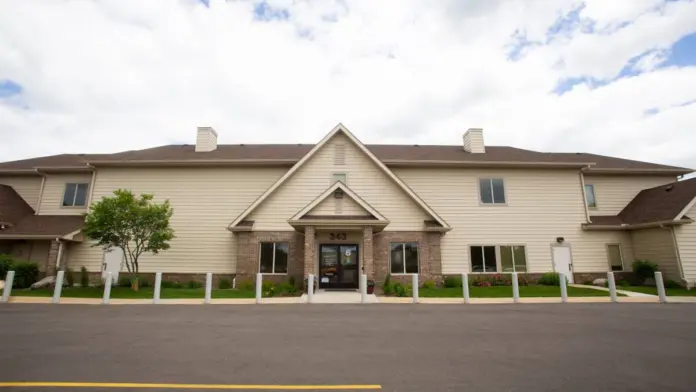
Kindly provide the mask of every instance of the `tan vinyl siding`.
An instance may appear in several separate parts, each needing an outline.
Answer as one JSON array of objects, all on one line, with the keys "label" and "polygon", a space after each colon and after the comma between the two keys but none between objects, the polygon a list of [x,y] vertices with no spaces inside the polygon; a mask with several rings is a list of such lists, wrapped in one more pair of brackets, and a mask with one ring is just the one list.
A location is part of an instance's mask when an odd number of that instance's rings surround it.
[{"label": "tan vinyl siding", "polygon": [[[41,200],[40,215],[79,215],[88,211],[88,207],[63,207],[62,205],[65,189],[67,183],[85,183],[89,185],[92,179],[92,173],[81,173],[79,174],[50,174],[46,177],[43,194]],[[88,196],[90,191],[88,188],[87,194]]]},{"label": "tan vinyl siding", "polygon": [[600,176],[584,175],[585,185],[593,185],[597,207],[593,208],[589,208],[590,215],[616,215],[642,190],[651,188],[673,182],[677,180],[675,176]]},{"label": "tan vinyl siding", "polygon": [[38,176],[5,176],[0,178],[0,184],[12,186],[19,195],[35,210],[37,209],[41,186],[42,178]]},{"label": "tan vinyl siding", "polygon": [[[99,168],[93,198],[94,203],[119,188],[132,190],[135,194],[148,193],[154,194],[157,203],[169,199],[174,211],[171,223],[177,237],[170,243],[172,248],[157,255],[148,254],[141,257],[140,272],[219,273],[234,273],[236,269],[236,238],[225,228],[247,207],[286,172],[288,168],[171,168],[141,169]],[[91,271],[100,271],[104,252],[99,248],[90,248],[88,242],[70,247],[68,251],[69,264],[75,271],[83,265]]]},{"label": "tan vinyl siding", "polygon": [[[674,228],[679,250],[679,254],[681,259],[684,277],[689,283],[692,286],[696,285],[696,223],[693,223]],[[686,213],[686,216],[692,219],[696,219],[696,206]]]},{"label": "tan vinyl siding", "polygon": [[25,261],[30,261],[38,264],[38,268],[42,272],[46,270],[46,263],[48,259],[48,254],[50,246],[50,241],[18,241],[13,245],[11,254],[16,260]]},{"label": "tan vinyl siding", "polygon": [[657,263],[665,278],[679,281],[681,276],[678,259],[674,244],[674,239],[670,228],[650,228],[648,229],[634,230],[630,233],[634,244],[634,252],[636,260],[648,260]]},{"label": "tan vinyl siding", "polygon": [[[582,188],[578,172],[571,170],[498,170],[476,169],[427,169],[395,168],[394,172],[443,218],[453,229],[442,237],[441,247],[443,273],[450,274],[469,271],[469,245],[526,245],[529,272],[546,272],[552,270],[551,245],[559,237],[564,237],[566,243],[571,246],[575,272],[603,272],[609,270],[606,248],[606,243],[621,243],[625,259],[632,259],[632,249],[630,237],[626,232],[583,232],[580,225],[585,222]],[[504,178],[507,205],[479,205],[478,178]]]},{"label": "tan vinyl siding", "polygon": [[[391,231],[400,231],[421,230],[428,215],[373,162],[365,155],[346,137],[338,133],[319,151],[257,208],[250,215],[248,219],[255,221],[255,230],[293,230],[286,221],[327,189],[331,183],[332,173],[338,172],[347,174],[349,186],[355,193],[386,217],[391,222],[387,229]],[[335,144],[345,144],[345,165],[335,165]]]},{"label": "tan vinyl siding", "polygon": [[349,196],[345,195],[340,199],[336,199],[333,195],[329,195],[308,213],[307,215],[370,215],[365,209]]}]

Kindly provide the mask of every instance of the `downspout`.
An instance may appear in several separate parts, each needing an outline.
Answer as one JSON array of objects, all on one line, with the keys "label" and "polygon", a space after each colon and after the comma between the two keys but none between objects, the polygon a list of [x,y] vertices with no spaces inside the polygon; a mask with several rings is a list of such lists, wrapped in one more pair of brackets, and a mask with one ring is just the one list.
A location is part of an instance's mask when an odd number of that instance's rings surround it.
[{"label": "downspout", "polygon": [[[583,203],[584,211],[587,223],[591,223],[591,219],[589,213],[585,191],[585,184],[583,170],[585,169],[581,169],[579,173],[580,182],[581,186],[581,192]],[[588,166],[585,168],[589,168],[589,164]]]},{"label": "downspout", "polygon": [[36,172],[42,176],[40,191],[35,211],[35,215],[39,215],[40,211],[40,208],[43,196],[45,186],[46,174],[41,172],[37,169],[35,169]]},{"label": "downspout", "polygon": [[686,281],[685,279],[685,275],[683,269],[682,261],[675,232],[674,228],[672,225],[669,229],[671,233],[673,244],[675,250],[675,254],[677,258],[679,269],[680,274],[680,278],[684,281]]},{"label": "downspout", "polygon": [[89,194],[88,199],[86,205],[88,209],[91,204],[93,196],[94,190],[94,185],[96,180],[96,176],[97,172],[96,173],[96,168],[88,163],[88,166],[92,168],[92,178],[90,184]]}]

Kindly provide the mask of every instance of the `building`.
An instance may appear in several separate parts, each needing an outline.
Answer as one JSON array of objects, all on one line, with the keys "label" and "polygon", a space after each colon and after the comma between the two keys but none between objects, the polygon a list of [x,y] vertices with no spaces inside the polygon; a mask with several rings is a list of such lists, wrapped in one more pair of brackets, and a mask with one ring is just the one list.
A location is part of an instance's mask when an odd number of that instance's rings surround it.
[{"label": "building", "polygon": [[59,268],[86,269],[98,276],[105,269],[119,271],[122,255],[92,246],[79,232],[89,204],[121,188],[138,193],[152,193],[159,202],[169,198],[175,212],[171,222],[176,233],[171,249],[156,255],[144,255],[140,264],[142,273],[164,272],[166,279],[200,279],[205,272],[250,281],[258,271],[277,281],[293,276],[298,283],[310,273],[318,275],[320,287],[357,288],[359,271],[380,282],[389,273],[395,277],[417,273],[424,279],[439,280],[447,274],[520,272],[535,276],[548,271],[565,272],[578,283],[613,271],[628,272],[634,259],[648,259],[659,263],[667,278],[691,285],[696,284],[696,180],[676,181],[693,170],[583,153],[546,153],[507,147],[485,146],[482,129],[468,129],[460,145],[364,145],[340,123],[316,145],[217,145],[217,133],[210,127],[199,127],[195,145],[174,145],[110,154],[60,155],[0,163],[0,251],[38,262],[47,275]]}]

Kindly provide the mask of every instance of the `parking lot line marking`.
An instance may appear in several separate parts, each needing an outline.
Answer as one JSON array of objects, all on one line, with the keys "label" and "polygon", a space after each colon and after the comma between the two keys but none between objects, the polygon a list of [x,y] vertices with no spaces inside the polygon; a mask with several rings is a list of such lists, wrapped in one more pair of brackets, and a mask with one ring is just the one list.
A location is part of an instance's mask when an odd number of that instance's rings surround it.
[{"label": "parking lot line marking", "polygon": [[382,385],[246,385],[224,384],[178,384],[156,383],[108,383],[86,382],[0,382],[0,388],[7,387],[30,387],[77,388],[139,388],[184,389],[207,389],[230,390],[336,390],[380,390]]}]

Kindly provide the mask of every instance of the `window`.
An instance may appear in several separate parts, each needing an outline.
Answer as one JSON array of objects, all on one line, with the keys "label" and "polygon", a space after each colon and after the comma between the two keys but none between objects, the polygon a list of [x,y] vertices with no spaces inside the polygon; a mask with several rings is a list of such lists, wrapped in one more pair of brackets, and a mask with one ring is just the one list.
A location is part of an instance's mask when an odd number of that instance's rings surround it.
[{"label": "window", "polygon": [[526,251],[524,246],[510,245],[505,245],[501,246],[470,246],[471,264],[471,271],[488,273],[501,271],[505,273],[518,272],[527,272],[526,261]]},{"label": "window", "polygon": [[594,185],[588,184],[586,184],[584,188],[585,188],[585,194],[587,205],[590,208],[595,208],[597,207],[594,189]]},{"label": "window", "polygon": [[334,173],[332,176],[332,184],[333,184],[339,181],[343,183],[343,184],[347,184],[347,175],[344,173]]},{"label": "window", "polygon": [[505,195],[504,184],[503,179],[479,179],[480,197],[481,203],[488,204],[506,204]]},{"label": "window", "polygon": [[289,243],[280,243],[266,242],[261,244],[260,253],[260,265],[259,269],[260,273],[271,274],[286,274],[288,269],[288,257]]},{"label": "window", "polygon": [[67,183],[65,187],[64,195],[63,199],[62,206],[67,207],[80,207],[85,206],[86,202],[87,192],[89,184],[85,183]]},{"label": "window", "polygon": [[418,243],[390,243],[390,270],[392,274],[417,274],[419,268],[418,247]]},{"label": "window", "polygon": [[612,271],[623,271],[623,262],[621,248],[619,244],[609,244],[607,246],[609,262]]}]

